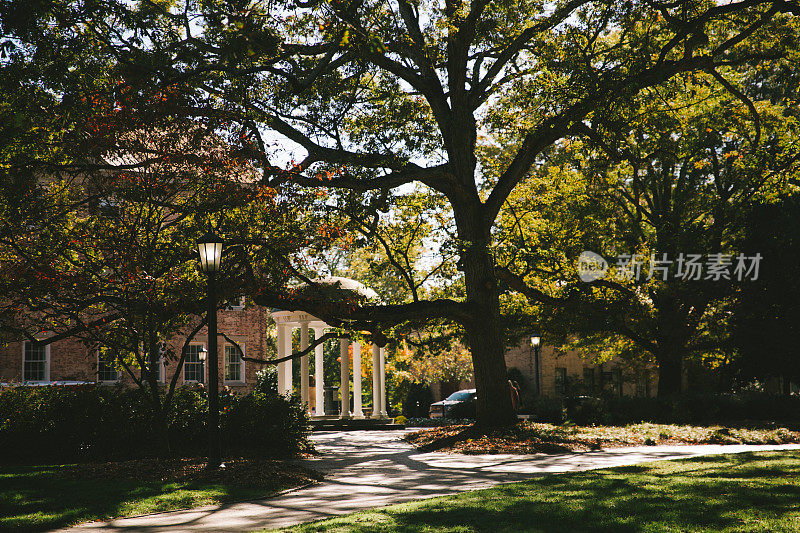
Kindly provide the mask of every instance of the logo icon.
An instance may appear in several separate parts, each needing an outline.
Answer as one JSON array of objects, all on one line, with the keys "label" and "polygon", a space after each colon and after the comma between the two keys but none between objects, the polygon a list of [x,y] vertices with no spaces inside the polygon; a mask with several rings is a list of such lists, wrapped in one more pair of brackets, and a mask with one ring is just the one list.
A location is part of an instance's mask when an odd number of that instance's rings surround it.
[{"label": "logo icon", "polygon": [[603,257],[598,254],[591,251],[583,251],[579,256],[577,262],[577,269],[579,277],[583,282],[590,282],[595,281],[604,277],[608,268],[608,263]]}]

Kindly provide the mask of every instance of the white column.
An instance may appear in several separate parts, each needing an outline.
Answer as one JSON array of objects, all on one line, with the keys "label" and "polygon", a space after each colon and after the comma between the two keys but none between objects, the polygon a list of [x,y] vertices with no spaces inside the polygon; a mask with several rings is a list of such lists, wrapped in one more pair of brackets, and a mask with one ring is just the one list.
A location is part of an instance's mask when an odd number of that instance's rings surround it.
[{"label": "white column", "polygon": [[376,419],[380,417],[380,388],[381,384],[380,375],[380,366],[379,357],[380,349],[377,344],[372,344],[372,380],[373,396],[372,403],[373,407],[372,411],[371,418]]},{"label": "white column", "polygon": [[[286,356],[284,352],[285,344],[284,340],[285,332],[285,325],[277,324],[277,358],[280,359]],[[279,394],[283,394],[285,387],[284,382],[285,372],[284,368],[286,364],[282,362],[277,364],[277,378],[278,382],[277,389]]]},{"label": "white column", "polygon": [[[301,371],[301,402],[307,410],[310,409],[309,372],[309,357],[307,353],[301,357],[300,365]],[[300,325],[300,347],[301,351],[307,349],[309,343],[308,332],[309,328],[307,322],[302,322]]]},{"label": "white column", "polygon": [[381,347],[379,356],[380,376],[380,414],[381,418],[386,418],[388,415],[387,411],[386,398],[385,375],[385,349]]},{"label": "white column", "polygon": [[362,407],[361,356],[361,345],[358,341],[352,344],[353,348],[353,379],[354,409],[353,416],[356,418],[364,418]]},{"label": "white column", "polygon": [[[293,361],[290,360],[285,362],[284,371],[284,389],[283,394],[287,394],[291,395],[293,391],[292,374]],[[284,352],[285,356],[289,356],[293,353],[292,340],[292,335],[293,329],[291,325],[287,325],[284,335]]]},{"label": "white column", "polygon": [[[323,344],[318,344],[315,348],[315,415],[320,416],[324,415],[324,365]],[[319,340],[324,333],[324,328],[314,328],[315,340]]]},{"label": "white column", "polygon": [[341,382],[340,386],[341,402],[341,418],[350,418],[349,393],[349,382],[350,378],[349,373],[349,339],[340,339],[340,370]]}]

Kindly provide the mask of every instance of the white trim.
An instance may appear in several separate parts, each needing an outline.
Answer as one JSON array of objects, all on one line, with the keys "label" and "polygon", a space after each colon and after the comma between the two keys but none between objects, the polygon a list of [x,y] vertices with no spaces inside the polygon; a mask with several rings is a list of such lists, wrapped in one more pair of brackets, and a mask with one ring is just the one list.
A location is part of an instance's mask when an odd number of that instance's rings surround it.
[{"label": "white trim", "polygon": [[50,383],[50,373],[51,359],[50,344],[45,345],[45,373],[44,380],[25,380],[25,358],[26,346],[30,341],[23,341],[21,352],[22,360],[21,375],[23,383]]},{"label": "white trim", "polygon": [[[207,365],[208,355],[206,361],[202,361],[203,371],[203,380],[202,382],[195,380],[186,380],[186,359],[184,362],[182,371],[183,383],[205,383],[207,380]],[[206,343],[196,342],[191,342],[188,346],[197,346],[206,347]]]},{"label": "white trim", "polygon": [[[226,342],[223,346],[223,384],[241,385],[246,383],[246,375],[245,371],[246,367],[246,362],[243,358],[239,360],[240,368],[240,374],[241,378],[238,380],[230,380],[226,379],[228,362],[227,361],[227,346],[236,349],[235,345]],[[242,356],[246,356],[246,343],[237,340],[237,343],[241,349],[242,353]]]},{"label": "white trim", "polygon": [[50,345],[45,345],[45,373],[44,380],[25,380],[25,351],[26,346],[30,341],[22,341],[22,367],[21,371],[22,381],[25,383],[30,383],[45,384],[51,382],[50,376],[51,356]]}]

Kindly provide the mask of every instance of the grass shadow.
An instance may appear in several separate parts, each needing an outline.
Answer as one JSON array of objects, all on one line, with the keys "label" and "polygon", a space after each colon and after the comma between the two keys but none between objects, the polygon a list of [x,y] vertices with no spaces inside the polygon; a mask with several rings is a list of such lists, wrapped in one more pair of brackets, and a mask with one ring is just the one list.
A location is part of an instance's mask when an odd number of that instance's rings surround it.
[{"label": "grass shadow", "polygon": [[[358,532],[391,531],[409,532],[424,531],[539,531],[614,532],[710,530],[714,531],[741,530],[777,531],[800,528],[800,486],[792,479],[800,469],[800,452],[784,454],[751,454],[748,459],[733,455],[655,463],[588,472],[565,474],[432,500],[408,503],[328,521],[297,527],[298,531],[353,531]],[[789,478],[777,476],[778,471],[789,474]]]}]

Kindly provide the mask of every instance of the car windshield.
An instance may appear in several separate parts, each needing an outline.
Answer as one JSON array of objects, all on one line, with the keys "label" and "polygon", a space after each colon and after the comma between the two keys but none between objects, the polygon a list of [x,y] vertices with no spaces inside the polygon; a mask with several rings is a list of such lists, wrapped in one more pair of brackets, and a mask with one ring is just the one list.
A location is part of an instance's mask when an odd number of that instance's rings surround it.
[{"label": "car windshield", "polygon": [[460,391],[452,394],[445,399],[451,401],[465,401],[470,399],[472,393],[465,391]]}]

